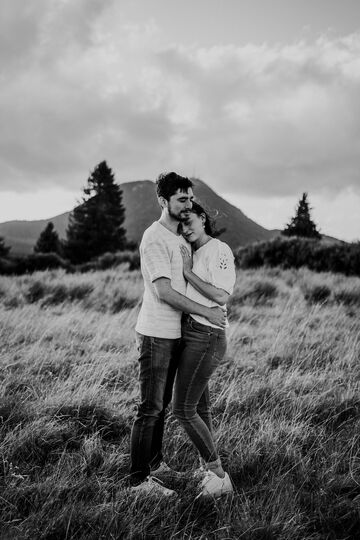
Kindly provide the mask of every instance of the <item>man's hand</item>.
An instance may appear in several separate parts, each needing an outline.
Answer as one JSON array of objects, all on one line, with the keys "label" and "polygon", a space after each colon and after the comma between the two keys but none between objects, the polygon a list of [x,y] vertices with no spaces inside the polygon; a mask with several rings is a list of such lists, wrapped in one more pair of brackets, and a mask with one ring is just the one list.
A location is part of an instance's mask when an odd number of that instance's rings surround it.
[{"label": "man's hand", "polygon": [[209,308],[209,315],[206,317],[209,321],[211,323],[221,327],[221,328],[225,328],[226,326],[226,321],[227,319],[226,314],[226,310],[223,309],[219,307],[215,306],[216,307]]},{"label": "man's hand", "polygon": [[182,244],[181,246],[180,244],[180,249],[183,260],[183,271],[185,277],[187,273],[191,272],[193,264],[192,253]]}]

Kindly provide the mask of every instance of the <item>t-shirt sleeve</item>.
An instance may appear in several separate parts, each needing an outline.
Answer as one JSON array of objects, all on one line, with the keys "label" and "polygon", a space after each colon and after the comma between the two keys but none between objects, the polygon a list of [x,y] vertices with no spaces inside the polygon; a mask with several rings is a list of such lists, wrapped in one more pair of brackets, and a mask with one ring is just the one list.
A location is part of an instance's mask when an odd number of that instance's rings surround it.
[{"label": "t-shirt sleeve", "polygon": [[152,282],[161,277],[165,277],[171,279],[171,263],[169,254],[165,244],[159,241],[157,242],[151,242],[146,245],[143,250],[142,257],[142,263],[146,268],[149,274],[150,278]]},{"label": "t-shirt sleeve", "polygon": [[210,261],[209,262],[209,270],[211,278],[211,283],[215,286],[224,290],[228,293],[232,295],[236,279],[234,256],[230,247],[225,242],[220,242],[216,249],[213,253]]}]

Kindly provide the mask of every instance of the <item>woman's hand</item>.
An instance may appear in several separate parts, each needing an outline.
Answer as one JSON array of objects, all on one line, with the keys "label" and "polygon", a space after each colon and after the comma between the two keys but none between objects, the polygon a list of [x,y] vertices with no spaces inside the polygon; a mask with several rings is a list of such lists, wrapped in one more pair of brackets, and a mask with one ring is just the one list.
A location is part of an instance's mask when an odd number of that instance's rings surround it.
[{"label": "woman's hand", "polygon": [[183,260],[183,272],[185,276],[192,270],[193,261],[192,254],[184,245],[180,245],[180,249]]}]

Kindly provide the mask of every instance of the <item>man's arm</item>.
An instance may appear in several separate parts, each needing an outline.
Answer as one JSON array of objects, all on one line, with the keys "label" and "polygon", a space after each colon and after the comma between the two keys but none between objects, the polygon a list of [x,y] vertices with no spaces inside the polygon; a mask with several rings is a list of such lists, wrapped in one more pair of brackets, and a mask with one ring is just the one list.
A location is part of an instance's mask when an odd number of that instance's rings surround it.
[{"label": "man's arm", "polygon": [[209,322],[225,329],[226,319],[226,312],[219,307],[214,307],[210,308],[202,305],[186,297],[172,288],[170,279],[168,278],[162,277],[155,280],[154,284],[158,297],[163,301],[167,303],[177,310],[187,313],[191,313],[199,315],[209,320]]}]

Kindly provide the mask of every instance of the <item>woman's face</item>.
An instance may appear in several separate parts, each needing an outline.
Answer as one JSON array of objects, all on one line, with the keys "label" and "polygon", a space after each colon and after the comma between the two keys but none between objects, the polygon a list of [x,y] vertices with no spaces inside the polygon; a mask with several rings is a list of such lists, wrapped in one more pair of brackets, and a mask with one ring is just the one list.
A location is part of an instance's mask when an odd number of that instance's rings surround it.
[{"label": "woman's face", "polygon": [[205,220],[204,216],[199,216],[195,213],[191,212],[186,220],[181,224],[183,237],[190,243],[196,242],[201,236],[205,234],[204,227]]}]

